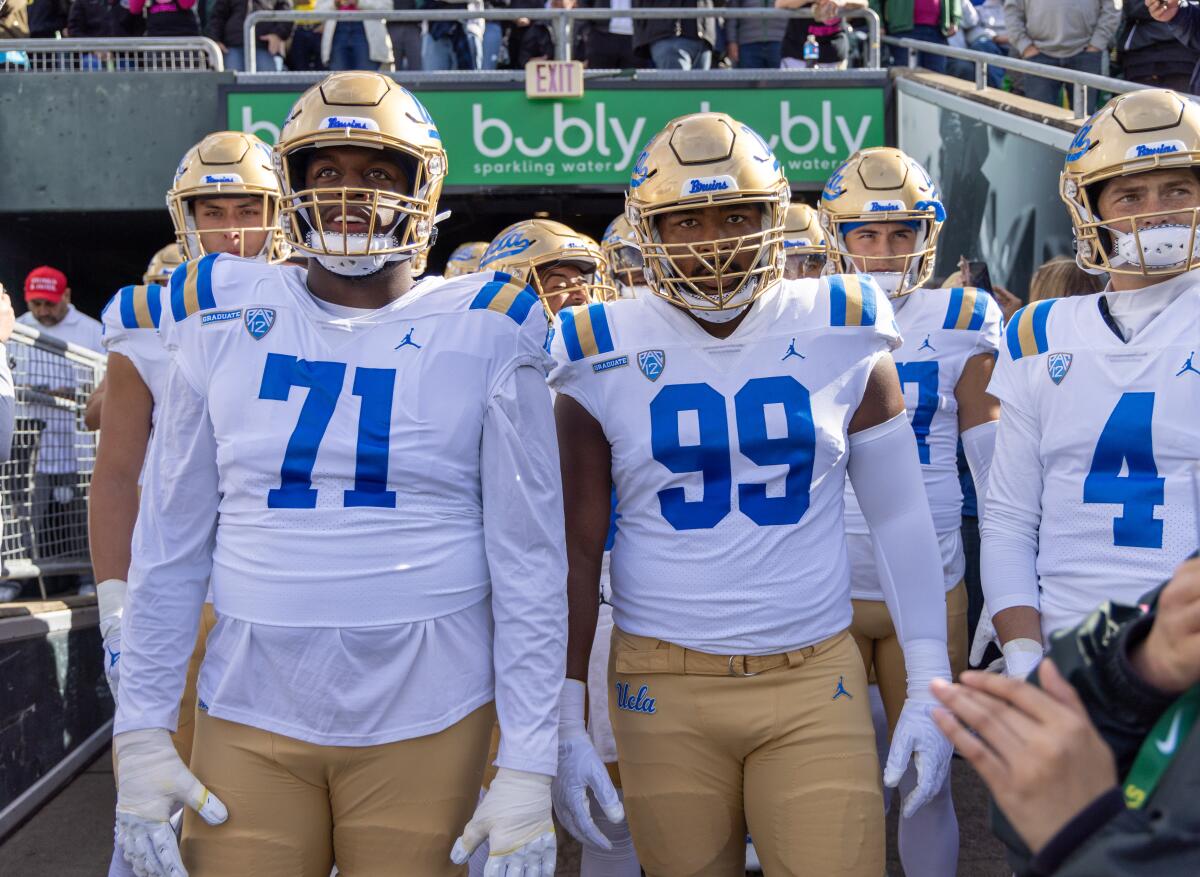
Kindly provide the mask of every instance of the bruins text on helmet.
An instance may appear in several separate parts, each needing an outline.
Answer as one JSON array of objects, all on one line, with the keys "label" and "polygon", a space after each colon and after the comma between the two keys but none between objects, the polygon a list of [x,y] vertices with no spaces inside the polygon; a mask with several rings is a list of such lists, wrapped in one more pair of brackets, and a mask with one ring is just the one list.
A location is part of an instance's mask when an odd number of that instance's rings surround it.
[{"label": "bruins text on helmet", "polygon": [[[719,321],[733,318],[782,275],[782,229],[791,194],[780,163],[760,135],[724,113],[691,113],[672,121],[645,147],[634,167],[627,196],[627,216],[644,259],[647,285],[653,292],[707,320]],[[665,221],[688,222],[682,214],[712,207],[755,209],[755,218],[727,236],[681,243],[664,243],[660,228]]]},{"label": "bruins text on helmet", "polygon": [[1195,169],[1200,162],[1200,106],[1168,89],[1149,89],[1116,96],[1081,127],[1070,147],[1060,179],[1060,194],[1071,216],[1079,266],[1093,273],[1171,276],[1200,266],[1200,243],[1197,239],[1197,225],[1200,209],[1187,207],[1129,214],[1107,224],[1098,211],[1102,184],[1119,177],[1172,168]]},{"label": "bruins text on helmet", "polygon": [[489,243],[485,241],[476,241],[462,244],[455,248],[449,257],[443,273],[444,279],[449,279],[478,271],[482,257],[488,247]]},{"label": "bruins text on helmet", "polygon": [[179,245],[174,242],[165,246],[155,253],[148,265],[143,278],[143,283],[164,286],[168,285],[172,273],[184,260]]},{"label": "bruins text on helmet", "polygon": [[601,239],[601,248],[607,260],[614,287],[622,298],[636,298],[636,288],[645,285],[644,262],[635,238],[632,227],[624,215],[615,218],[606,229]]},{"label": "bruins text on helmet", "polygon": [[[933,274],[937,242],[946,214],[937,188],[927,172],[920,164],[900,150],[888,146],[859,150],[843,163],[827,181],[821,195],[819,214],[827,239],[833,273],[869,273],[890,298],[896,298],[910,293],[924,285]],[[853,256],[846,247],[846,234],[867,224],[903,222],[915,231],[916,241],[912,252],[903,256]]]},{"label": "bruins text on helmet", "polygon": [[[437,205],[447,170],[447,160],[438,131],[428,111],[411,93],[383,75],[371,72],[343,72],[330,75],[302,95],[287,118],[275,148],[275,159],[284,189],[283,234],[292,247],[315,258],[326,269],[345,276],[362,276],[374,273],[390,262],[411,260],[432,244]],[[405,171],[406,180],[401,192],[360,186],[316,188],[305,183],[307,165],[319,149],[338,146],[384,150]]]},{"label": "bruins text on helmet", "polygon": [[[208,135],[186,153],[180,163],[166,198],[179,246],[185,260],[197,259],[210,251],[203,239],[212,234],[225,236],[237,242],[237,255],[250,258],[266,258],[273,262],[282,261],[288,252],[280,231],[280,184],[275,172],[270,148],[255,136],[242,132],[224,131]],[[225,225],[206,233],[198,227],[197,210],[210,198],[240,198],[257,200],[261,218],[252,223]],[[261,239],[261,246],[252,248],[250,242]]]},{"label": "bruins text on helmet", "polygon": [[[533,287],[550,314],[555,314],[563,307],[616,298],[616,291],[608,280],[608,266],[600,247],[592,238],[577,232],[564,224],[546,219],[530,219],[515,223],[501,231],[489,245],[479,264],[479,270],[504,272]],[[556,284],[549,276],[556,266],[576,269],[571,277],[564,275]]]},{"label": "bruins text on helmet", "polygon": [[786,279],[812,278],[820,276],[824,269],[827,258],[827,245],[825,235],[820,223],[817,211],[806,203],[791,203],[787,211],[783,235],[785,262],[784,275]]}]

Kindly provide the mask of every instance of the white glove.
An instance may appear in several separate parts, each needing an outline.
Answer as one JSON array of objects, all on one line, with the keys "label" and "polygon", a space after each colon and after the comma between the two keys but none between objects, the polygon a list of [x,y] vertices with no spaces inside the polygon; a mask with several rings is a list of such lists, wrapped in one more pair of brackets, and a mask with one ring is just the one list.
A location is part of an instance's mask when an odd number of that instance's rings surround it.
[{"label": "white glove", "polygon": [[1004,675],[1010,678],[1025,679],[1040,662],[1044,654],[1042,643],[1028,638],[1015,638],[1005,643],[1002,647],[1004,662]]},{"label": "white glove", "polygon": [[556,847],[550,792],[551,777],[524,771],[500,768],[489,789],[452,849],[450,858],[454,864],[461,865],[467,862],[472,852],[487,838],[490,842],[490,853],[483,877],[503,877],[507,874],[516,874],[525,877],[553,877],[555,871]]},{"label": "white glove", "polygon": [[210,825],[222,824],[229,816],[224,804],[207,790],[187,768],[177,754],[167,731],[163,729],[148,729],[122,733],[113,737],[117,766],[118,796],[116,811],[117,821],[117,841],[138,877],[187,877],[187,872],[182,863],[175,834],[169,822],[172,810],[178,803],[190,806]]},{"label": "white glove", "polygon": [[917,784],[903,802],[903,816],[908,817],[931,799],[942,787],[950,768],[953,746],[932,720],[932,712],[937,703],[929,689],[929,682],[934,678],[950,679],[951,675],[946,643],[940,640],[924,639],[903,643],[908,680],[908,694],[892,738],[884,774],[884,784],[889,787],[897,787],[911,760],[916,764]]},{"label": "white glove", "polygon": [[125,581],[117,579],[109,579],[100,583],[96,588],[99,607],[100,627],[105,654],[104,665],[106,677],[114,702],[117,698],[119,682],[119,660],[121,652],[121,624],[126,590],[127,586]]},{"label": "white glove", "polygon": [[590,788],[607,819],[616,824],[624,821],[624,811],[617,792],[604,765],[586,732],[584,716],[585,683],[567,678],[564,683],[559,703],[559,737],[557,774],[552,784],[554,810],[563,826],[580,841],[607,851],[612,849],[612,843],[600,830],[593,820],[587,794]]},{"label": "white glove", "polygon": [[982,608],[972,641],[968,658],[968,664],[972,667],[979,667],[989,644],[994,641],[998,642],[997,634],[990,613],[985,603]]}]

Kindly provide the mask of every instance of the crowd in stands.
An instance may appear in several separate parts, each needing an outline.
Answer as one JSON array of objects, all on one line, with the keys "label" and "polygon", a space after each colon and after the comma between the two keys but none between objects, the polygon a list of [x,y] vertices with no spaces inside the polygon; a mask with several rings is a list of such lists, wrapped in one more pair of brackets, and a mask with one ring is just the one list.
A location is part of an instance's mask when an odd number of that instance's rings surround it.
[{"label": "crowd in stands", "polygon": [[[1200,11],[1174,0],[756,0],[10,0],[0,14],[0,37],[208,36],[223,48],[227,69],[246,70],[243,25],[248,12],[262,10],[329,11],[409,11],[574,8],[712,8],[714,16],[697,19],[642,19],[621,17],[576,23],[571,54],[593,68],[711,69],[844,68],[864,65],[867,41],[866,21],[853,13],[868,6],[878,14],[887,35],[1029,60],[1062,69],[1119,76],[1134,82],[1195,93],[1200,85]],[[404,71],[521,69],[528,61],[556,56],[555,34],[547,22],[521,18],[501,22],[466,17],[462,20],[319,22],[269,22],[257,28],[256,65],[259,72],[373,69]],[[1000,64],[988,68],[988,85],[1059,105],[1072,99],[1056,80],[1010,73]],[[972,63],[918,51],[918,64],[936,72],[973,79]],[[810,7],[813,18],[723,17],[722,9],[796,9]],[[906,65],[909,52],[899,47],[885,47],[884,63]]]}]

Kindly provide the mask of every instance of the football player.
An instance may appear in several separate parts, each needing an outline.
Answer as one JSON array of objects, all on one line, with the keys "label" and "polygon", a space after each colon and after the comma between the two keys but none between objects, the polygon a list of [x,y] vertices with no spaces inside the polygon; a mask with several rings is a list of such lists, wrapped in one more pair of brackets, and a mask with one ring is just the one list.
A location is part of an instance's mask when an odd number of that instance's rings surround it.
[{"label": "football player", "polygon": [[633,298],[646,293],[643,261],[640,250],[637,246],[632,227],[623,214],[615,218],[606,229],[601,240],[601,248],[608,262],[610,274],[619,297],[624,298]]},{"label": "football player", "polygon": [[478,271],[480,261],[488,246],[488,242],[482,241],[463,243],[455,248],[448,259],[442,276],[447,280]]},{"label": "football player", "polygon": [[553,317],[564,308],[616,298],[616,290],[608,281],[607,263],[597,242],[559,222],[546,219],[530,219],[514,223],[500,232],[490,243],[480,261],[479,270],[504,272],[527,284],[536,291],[549,315]]},{"label": "football player", "polygon": [[[169,357],[158,333],[166,296],[159,281],[182,262],[179,245],[174,242],[159,250],[148,264],[142,285],[123,287],[102,311],[103,343],[109,355],[101,412],[101,434],[89,500],[89,535],[101,620],[106,672],[113,695],[117,696],[122,638],[121,626],[130,560],[131,542],[138,510],[139,481],[151,435],[163,401]],[[279,188],[269,148],[252,135],[236,132],[219,132],[206,137],[185,155],[171,191],[188,193],[206,230],[199,246],[212,245],[220,252],[240,253],[243,239],[248,241],[263,260],[282,245],[278,216]],[[196,700],[196,681],[207,635],[216,621],[207,603],[191,657],[173,744],[184,763],[190,762]],[[261,192],[274,190],[257,215],[274,224],[251,228],[244,225],[248,217],[235,215],[226,221],[239,223],[226,233],[212,224],[203,199],[238,202],[241,198],[258,206]],[[123,873],[127,866],[118,847],[109,874]],[[191,230],[185,225],[176,225],[178,239],[185,240]],[[171,215],[178,224],[185,214],[173,208]],[[268,247],[258,237],[275,239]]]},{"label": "football player", "polygon": [[1043,644],[1053,631],[1076,624],[1105,599],[1131,603],[1164,579],[1196,546],[1196,501],[1191,483],[1200,431],[1195,416],[1200,404],[1200,378],[1195,327],[1200,317],[1200,245],[1195,234],[1200,207],[1200,109],[1186,97],[1168,90],[1150,89],[1117,96],[1083,125],[1069,148],[1059,190],[1071,216],[1080,268],[1109,276],[1108,288],[1099,294],[1039,301],[1020,310],[1008,324],[989,392],[1001,401],[1002,411],[981,539],[981,571],[985,597],[1003,648],[1007,674],[1024,677],[1041,658]]},{"label": "football player", "polygon": [[825,236],[819,221],[817,211],[806,203],[791,203],[786,214],[783,240],[785,256],[784,278],[788,280],[820,277],[824,272],[828,254]]},{"label": "football player", "polygon": [[[162,328],[173,361],[150,455],[134,544],[116,731],[119,835],[144,872],[155,876],[252,874],[267,877],[327,877],[334,859],[346,874],[452,875],[485,837],[492,841],[487,873],[553,874],[555,847],[550,799],[565,641],[565,572],[557,446],[546,384],[546,319],[534,292],[500,274],[414,288],[409,263],[429,243],[447,165],[442,142],[429,113],[410,93],[376,72],[333,73],[303,94],[289,115],[276,146],[286,242],[309,257],[308,271],[211,253],[176,270]],[[174,644],[192,638],[209,580],[218,617],[201,671],[192,774],[169,745],[186,661]],[[503,733],[497,778],[476,808],[488,736],[497,711]],[[200,812],[185,812],[181,852],[165,819],[176,800]]]},{"label": "football player", "polygon": [[916,753],[920,780],[906,806],[919,808],[942,784],[952,753],[931,720],[930,679],[948,675],[944,599],[937,545],[891,351],[900,341],[889,303],[869,277],[853,275],[784,283],[782,232],[790,193],[779,163],[760,136],[724,113],[701,113],[677,118],[652,139],[635,164],[626,210],[643,256],[651,295],[563,311],[553,346],[560,446],[572,452],[564,460],[570,616],[567,676],[562,695],[556,802],[565,825],[582,834],[592,828],[587,788],[602,802],[611,794],[602,764],[582,728],[589,651],[596,626],[598,583],[615,484],[618,522],[611,560],[614,621],[608,695],[627,810],[639,860],[648,875],[742,874],[748,826],[766,872],[878,876],[883,870],[883,812],[864,667],[849,631],[852,613],[842,511],[847,470],[891,570],[888,605],[905,604],[901,631],[911,694],[898,724],[887,779],[893,785]]},{"label": "football player", "polygon": [[[896,148],[872,148],[857,152],[837,169],[821,193],[820,216],[834,272],[860,271],[873,277],[892,301],[905,344],[894,354],[907,412],[915,436],[925,488],[939,542],[947,609],[947,626],[950,666],[954,675],[966,668],[966,563],[961,538],[962,500],[956,452],[960,436],[980,496],[985,494],[1000,404],[986,393],[1000,339],[1001,310],[988,294],[975,288],[923,289],[933,270],[938,238],[946,214],[935,185],[921,164]],[[884,596],[885,565],[876,561],[876,546],[852,490],[846,489],[846,522],[854,613],[853,632],[869,674],[877,680],[886,718],[881,743],[895,730],[906,697],[904,657]],[[958,831],[948,774],[944,785],[926,807],[900,819],[899,852],[906,874],[953,877],[957,870]],[[904,794],[916,779],[908,773],[899,788]]]}]

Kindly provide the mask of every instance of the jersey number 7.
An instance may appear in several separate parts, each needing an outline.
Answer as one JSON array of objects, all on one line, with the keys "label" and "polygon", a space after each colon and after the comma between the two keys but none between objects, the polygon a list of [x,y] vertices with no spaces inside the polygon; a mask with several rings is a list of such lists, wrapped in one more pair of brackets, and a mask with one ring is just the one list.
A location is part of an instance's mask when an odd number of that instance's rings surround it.
[{"label": "jersey number 7", "polygon": [[[268,491],[267,508],[312,509],[316,507],[318,491],[312,487],[312,474],[319,447],[332,417],[345,380],[346,364],[338,362],[301,360],[294,356],[271,353],[267,358],[259,393],[260,400],[288,401],[292,387],[308,388],[308,392],[286,449],[281,468],[281,485]],[[343,507],[396,508],[396,493],[387,489],[390,425],[396,370],[358,367],[355,371],[352,393],[361,398],[354,489],[343,491]]]}]

